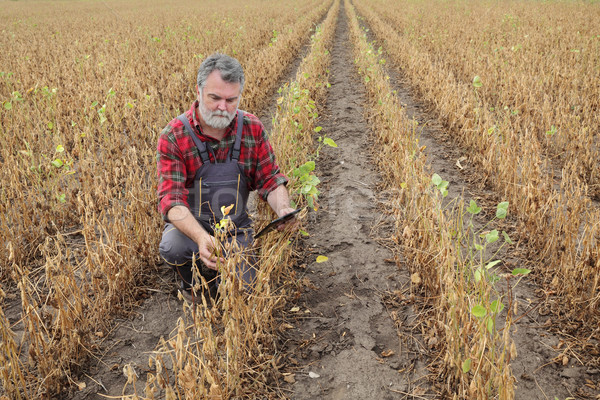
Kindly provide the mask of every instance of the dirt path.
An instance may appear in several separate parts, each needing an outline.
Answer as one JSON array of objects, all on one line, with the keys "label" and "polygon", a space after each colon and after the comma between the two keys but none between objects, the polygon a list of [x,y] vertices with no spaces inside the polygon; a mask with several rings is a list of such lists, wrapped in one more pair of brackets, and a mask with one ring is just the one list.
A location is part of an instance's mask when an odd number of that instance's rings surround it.
[{"label": "dirt path", "polygon": [[[338,143],[338,149],[324,148],[318,163],[323,182],[322,208],[309,228],[311,236],[307,242],[310,251],[304,254],[305,266],[304,275],[313,285],[298,302],[303,317],[299,318],[295,329],[288,334],[288,350],[296,354],[300,366],[292,386],[292,399],[372,399],[405,398],[440,398],[425,377],[426,349],[410,327],[416,316],[409,303],[392,305],[382,300],[386,293],[397,291],[406,292],[409,280],[406,269],[399,270],[391,260],[392,254],[372,238],[371,227],[379,224],[382,213],[377,209],[378,201],[384,200],[375,187],[379,179],[371,160],[374,153],[368,124],[363,117],[364,89],[354,68],[345,12],[341,9],[332,54],[332,86],[328,94],[327,111],[321,122],[324,132]],[[518,356],[511,364],[516,381],[515,399],[540,399],[593,398],[598,395],[598,390],[590,390],[589,383],[599,380],[598,370],[579,363],[576,357],[561,347],[562,338],[547,331],[551,321],[538,310],[540,289],[530,279],[521,282],[515,293],[520,303],[519,315],[526,313],[517,323],[513,338],[517,346]],[[501,201],[493,191],[480,187],[476,172],[436,119],[418,99],[400,75],[390,70],[394,85],[408,115],[418,121],[421,128],[421,143],[426,146],[431,173],[436,172],[451,183],[448,201],[461,195],[467,199],[474,199],[488,211],[479,217],[481,225],[492,218],[497,203]],[[517,246],[504,255],[506,270],[529,265]],[[325,255],[330,259],[323,263],[315,263],[316,255]],[[396,321],[402,321],[399,333],[390,316],[392,311]],[[506,221],[501,228],[510,232],[511,222]]]},{"label": "dirt path", "polygon": [[[411,357],[401,351],[397,329],[381,299],[384,292],[399,290],[406,286],[407,278],[398,271],[391,252],[370,237],[371,228],[381,219],[376,186],[380,180],[371,160],[372,143],[368,125],[363,116],[364,90],[355,71],[348,36],[347,20],[342,8],[339,17],[332,54],[332,75],[325,115],[322,119],[323,132],[334,139],[339,147],[323,149],[317,163],[323,183],[323,194],[316,220],[309,227],[310,238],[307,243],[311,251],[304,254],[307,265],[304,273],[315,288],[305,293],[299,305],[303,315],[296,324],[296,329],[288,334],[293,340],[288,350],[296,350],[300,363],[306,366],[295,375],[293,399],[378,399],[397,398],[400,393],[407,392],[412,381],[417,381],[425,372],[419,367],[409,374],[398,373],[413,365]],[[315,263],[316,255],[325,255],[330,259],[322,263]]]}]

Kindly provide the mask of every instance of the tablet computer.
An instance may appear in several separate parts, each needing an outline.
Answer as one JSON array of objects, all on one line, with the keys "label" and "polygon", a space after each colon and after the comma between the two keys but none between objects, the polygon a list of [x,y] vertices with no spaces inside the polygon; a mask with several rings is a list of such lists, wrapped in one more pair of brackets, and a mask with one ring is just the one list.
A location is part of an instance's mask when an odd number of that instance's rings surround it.
[{"label": "tablet computer", "polygon": [[254,239],[256,239],[271,231],[276,228],[281,224],[284,223],[292,218],[299,212],[303,209],[299,208],[287,214],[272,221],[255,235],[254,234]]}]

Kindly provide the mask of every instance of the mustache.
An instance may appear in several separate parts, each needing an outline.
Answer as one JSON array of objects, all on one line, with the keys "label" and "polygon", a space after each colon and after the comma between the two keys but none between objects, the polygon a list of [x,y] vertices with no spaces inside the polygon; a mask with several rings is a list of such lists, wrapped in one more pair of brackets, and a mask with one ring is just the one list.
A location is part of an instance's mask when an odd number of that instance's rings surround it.
[{"label": "mustache", "polygon": [[229,117],[230,115],[227,111],[223,110],[215,110],[217,111],[212,111],[211,114],[213,116],[222,116]]}]

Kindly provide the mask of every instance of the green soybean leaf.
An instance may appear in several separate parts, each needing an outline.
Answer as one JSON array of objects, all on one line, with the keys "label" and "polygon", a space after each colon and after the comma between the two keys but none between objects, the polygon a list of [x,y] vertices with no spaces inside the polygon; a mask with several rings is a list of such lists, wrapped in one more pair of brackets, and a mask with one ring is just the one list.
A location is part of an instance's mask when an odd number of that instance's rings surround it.
[{"label": "green soybean leaf", "polygon": [[333,139],[329,138],[330,137],[325,137],[323,141],[323,143],[331,147],[337,148],[338,146]]},{"label": "green soybean leaf", "polygon": [[491,231],[485,235],[486,242],[488,243],[492,243],[498,240],[499,236],[499,232],[497,230],[493,230]]},{"label": "green soybean leaf", "polygon": [[472,362],[471,358],[464,360],[462,364],[462,370],[465,374],[469,372],[471,368]]},{"label": "green soybean leaf", "polygon": [[477,75],[476,75],[473,80],[473,85],[475,88],[479,88],[482,87],[482,83],[481,78]]},{"label": "green soybean leaf", "polygon": [[486,322],[486,325],[487,329],[491,336],[492,335],[493,335],[494,324],[494,320],[492,318],[488,318]]},{"label": "green soybean leaf", "polygon": [[500,313],[504,308],[504,304],[498,299],[496,300],[494,300],[490,305],[491,311],[495,313]]},{"label": "green soybean leaf", "polygon": [[493,267],[502,261],[500,260],[495,260],[490,262],[484,267],[487,269],[489,269]]},{"label": "green soybean leaf", "polygon": [[63,162],[62,160],[57,158],[58,159],[53,160],[51,163],[54,167],[59,168],[63,166]]},{"label": "green soybean leaf", "polygon": [[510,244],[514,244],[513,243],[508,234],[504,231],[502,231],[502,234],[506,243]]},{"label": "green soybean leaf", "polygon": [[512,275],[516,276],[519,275],[528,275],[531,271],[531,270],[524,268],[516,268],[512,270]]},{"label": "green soybean leaf", "polygon": [[434,173],[432,177],[432,182],[436,187],[442,182],[442,178],[436,173]]},{"label": "green soybean leaf", "polygon": [[500,202],[497,207],[496,216],[498,219],[502,219],[506,217],[507,215],[508,208],[509,204],[509,202]]},{"label": "green soybean leaf", "polygon": [[484,307],[480,305],[477,305],[471,308],[471,314],[478,318],[482,318],[486,316],[487,312],[485,308]]},{"label": "green soybean leaf", "polygon": [[476,202],[474,200],[470,200],[470,203],[468,209],[467,207],[467,212],[474,215],[478,214],[482,209],[481,208],[477,206]]},{"label": "green soybean leaf", "polygon": [[323,129],[322,128],[321,126],[316,126],[318,127],[314,128],[314,132],[318,133],[319,132]]}]

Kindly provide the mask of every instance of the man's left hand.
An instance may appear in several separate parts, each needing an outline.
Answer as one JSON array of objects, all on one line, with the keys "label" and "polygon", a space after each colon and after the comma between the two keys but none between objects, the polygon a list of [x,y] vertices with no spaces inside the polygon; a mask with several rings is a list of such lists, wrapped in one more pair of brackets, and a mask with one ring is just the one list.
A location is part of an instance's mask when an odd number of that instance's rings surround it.
[{"label": "man's left hand", "polygon": [[[277,230],[280,231],[288,230],[290,231],[298,229],[300,225],[300,221],[295,217],[297,216],[294,216],[290,219],[282,223],[277,226]],[[278,217],[282,217],[296,210],[292,208],[287,207],[289,208],[284,208],[280,210],[279,209]]]}]

